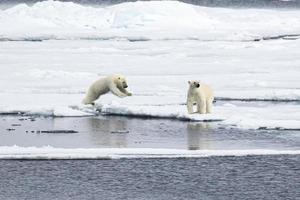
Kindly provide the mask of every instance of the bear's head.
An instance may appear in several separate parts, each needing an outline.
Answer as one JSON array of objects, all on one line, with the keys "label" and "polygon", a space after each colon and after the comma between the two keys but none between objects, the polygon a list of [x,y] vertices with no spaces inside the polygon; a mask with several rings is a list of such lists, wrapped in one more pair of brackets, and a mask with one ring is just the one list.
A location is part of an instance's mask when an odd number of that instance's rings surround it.
[{"label": "bear's head", "polygon": [[126,79],[123,75],[117,75],[114,82],[115,82],[116,86],[119,88],[120,88],[124,89],[128,87],[128,85]]},{"label": "bear's head", "polygon": [[200,81],[194,80],[192,81],[188,81],[190,88],[199,88],[200,86]]}]

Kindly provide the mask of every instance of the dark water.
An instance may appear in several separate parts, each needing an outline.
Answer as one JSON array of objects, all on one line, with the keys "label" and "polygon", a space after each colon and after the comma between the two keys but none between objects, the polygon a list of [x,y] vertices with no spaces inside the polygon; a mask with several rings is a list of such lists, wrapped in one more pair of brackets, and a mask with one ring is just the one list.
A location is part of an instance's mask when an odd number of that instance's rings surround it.
[{"label": "dark water", "polygon": [[234,157],[217,157],[181,159],[132,159],[110,160],[69,160],[47,161],[0,161],[0,199],[12,200],[29,199],[74,199],[145,199],[149,200],[156,199],[220,199],[224,200],[241,199],[265,199],[275,200],[279,199],[290,200],[300,199],[300,155],[279,155],[275,156],[256,156]]},{"label": "dark water", "polygon": [[[197,5],[213,7],[265,7],[290,8],[300,8],[300,0],[178,0],[180,1]],[[104,5],[108,5],[120,3],[125,2],[133,2],[137,0],[59,0],[62,1],[70,1],[82,4]],[[5,4],[11,4],[26,3],[31,4],[39,1],[41,0],[0,0],[0,3]]]}]

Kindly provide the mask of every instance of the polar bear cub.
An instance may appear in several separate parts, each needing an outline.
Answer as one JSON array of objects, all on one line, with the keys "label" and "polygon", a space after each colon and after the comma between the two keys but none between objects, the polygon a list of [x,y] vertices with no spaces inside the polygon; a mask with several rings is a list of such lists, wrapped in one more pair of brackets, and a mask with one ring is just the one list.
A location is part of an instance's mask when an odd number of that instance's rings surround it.
[{"label": "polar bear cub", "polygon": [[124,76],[118,74],[114,74],[98,80],[91,85],[88,90],[86,96],[83,100],[82,103],[86,105],[90,104],[94,105],[94,101],[98,99],[101,95],[111,92],[115,95],[119,97],[133,96],[132,95],[132,94],[125,89],[128,87],[127,82]]},{"label": "polar bear cub", "polygon": [[[187,109],[189,114],[196,113],[204,114],[213,112],[212,111],[212,108],[214,97],[212,88],[205,84],[198,81],[188,81],[189,84],[189,88],[187,96]],[[193,107],[195,103],[197,107],[197,111],[195,112],[193,111]]]}]

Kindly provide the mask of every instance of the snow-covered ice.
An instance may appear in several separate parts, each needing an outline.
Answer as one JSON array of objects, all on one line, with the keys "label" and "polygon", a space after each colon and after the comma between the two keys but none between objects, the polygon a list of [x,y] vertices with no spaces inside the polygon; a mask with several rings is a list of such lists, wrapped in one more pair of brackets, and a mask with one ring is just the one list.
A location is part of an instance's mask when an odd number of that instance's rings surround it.
[{"label": "snow-covered ice", "polygon": [[64,39],[101,39],[122,38],[132,40],[196,39],[205,40],[249,40],[285,34],[300,34],[300,16],[298,10],[243,9],[213,8],[208,8],[191,5],[176,1],[159,1],[124,3],[111,6],[94,8],[69,2],[49,1],[37,2],[32,6],[21,4],[5,10],[0,10],[0,24],[1,28],[0,35],[3,40],[17,40]]},{"label": "snow-covered ice", "polygon": [[[278,127],[298,129],[300,117],[299,106],[300,94],[299,67],[300,63],[298,53],[300,45],[300,41],[279,40],[259,42],[217,42],[183,41],[179,43],[174,41],[156,41],[138,42],[116,41],[79,41],[11,42],[0,42],[1,69],[0,80],[1,113],[22,113],[49,116],[84,116],[98,114],[92,109],[83,107],[80,103],[88,86],[96,79],[112,73],[122,73],[126,75],[129,83],[129,89],[134,93],[132,97],[120,99],[112,95],[103,96],[98,102],[106,114],[113,114],[170,118],[196,121],[216,119],[223,120],[223,124],[234,124],[241,128],[257,128],[261,127],[274,128]],[[186,80],[199,79],[209,84],[214,88],[217,99],[213,114],[203,116],[187,114],[185,104],[188,85]],[[234,101],[230,102],[218,100],[223,99],[291,101],[296,101],[289,103],[242,102]]]}]

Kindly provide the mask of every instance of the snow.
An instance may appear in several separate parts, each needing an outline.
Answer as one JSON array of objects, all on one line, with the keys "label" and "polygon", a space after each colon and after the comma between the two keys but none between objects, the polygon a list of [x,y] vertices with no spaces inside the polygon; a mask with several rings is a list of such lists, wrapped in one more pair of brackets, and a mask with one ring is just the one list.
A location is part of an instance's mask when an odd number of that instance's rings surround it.
[{"label": "snow", "polygon": [[[84,6],[70,2],[44,1],[30,6],[23,4],[4,10],[0,10],[0,40],[5,40],[0,43],[0,114],[15,113],[59,117],[99,115],[98,109],[80,105],[86,90],[93,81],[108,74],[117,73],[123,74],[128,78],[129,90],[133,92],[133,96],[121,99],[112,95],[104,95],[97,102],[102,114],[141,117],[168,118],[178,120],[203,121],[215,121],[229,127],[233,126],[246,129],[270,128],[268,129],[300,129],[300,97],[299,60],[300,40],[289,40],[281,39],[275,40],[251,41],[257,38],[300,33],[300,16],[298,10],[246,9],[213,8],[201,7],[174,1],[159,1],[126,3],[98,8]],[[187,87],[187,80],[199,79],[213,87],[217,98],[213,114],[205,115],[188,115],[185,106]],[[268,100],[276,103],[256,102],[222,101],[222,99],[245,100]],[[41,42],[25,42],[36,39],[46,40]]]},{"label": "snow", "polygon": [[296,155],[300,154],[300,150],[282,150],[262,149],[240,150],[189,150],[167,149],[139,148],[77,148],[73,149],[61,148],[54,148],[50,146],[40,147],[30,147],[8,146],[0,146],[0,159],[68,159],[109,159],[132,158],[183,158],[200,157],[223,156],[237,156],[260,155]]},{"label": "snow", "polygon": [[49,1],[37,2],[32,6],[21,4],[5,10],[0,10],[0,24],[1,28],[0,35],[2,39],[15,40],[72,39],[110,39],[149,40],[180,39],[207,40],[252,40],[258,38],[287,34],[300,34],[300,16],[298,10],[243,9],[209,8],[191,5],[176,1],[157,1],[124,3],[116,5],[99,8],[84,6],[70,2]]}]

